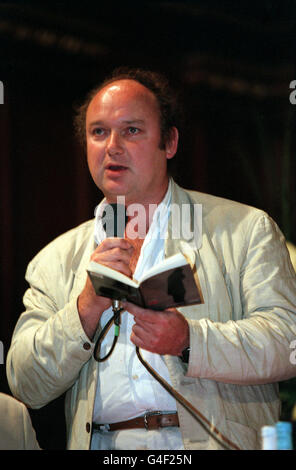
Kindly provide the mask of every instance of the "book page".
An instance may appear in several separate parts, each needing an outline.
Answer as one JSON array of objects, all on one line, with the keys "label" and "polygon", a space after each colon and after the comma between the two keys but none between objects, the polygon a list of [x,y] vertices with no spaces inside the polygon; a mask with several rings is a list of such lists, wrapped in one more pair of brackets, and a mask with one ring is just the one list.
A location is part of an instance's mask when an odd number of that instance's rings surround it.
[{"label": "book page", "polygon": [[130,279],[129,277],[123,274],[116,270],[96,262],[92,261],[91,260],[88,267],[88,271],[116,280],[130,286],[138,288],[139,284],[136,280],[134,280]]},{"label": "book page", "polygon": [[141,283],[147,279],[153,276],[168,270],[188,264],[187,260],[186,259],[181,253],[177,253],[177,254],[164,259],[162,262],[151,268],[140,278],[139,283]]}]

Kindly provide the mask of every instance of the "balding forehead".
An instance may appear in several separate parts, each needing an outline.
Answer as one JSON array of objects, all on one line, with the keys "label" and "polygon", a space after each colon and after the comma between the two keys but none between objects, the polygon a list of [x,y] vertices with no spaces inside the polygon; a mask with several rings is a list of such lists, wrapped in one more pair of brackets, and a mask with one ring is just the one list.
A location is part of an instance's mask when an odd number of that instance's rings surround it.
[{"label": "balding forehead", "polygon": [[127,79],[120,79],[108,84],[98,91],[97,93],[90,102],[87,111],[87,116],[91,108],[98,110],[105,107],[110,107],[120,109],[130,103],[137,107],[142,108],[142,106],[146,107],[152,111],[157,113],[159,122],[160,122],[160,108],[156,97],[153,92],[135,80]]},{"label": "balding forehead", "polygon": [[103,90],[114,87],[125,87],[129,88],[133,87],[143,91],[145,90],[147,92],[153,94],[148,88],[136,80],[127,78],[122,78],[124,79],[117,79],[106,84],[101,90]]},{"label": "balding forehead", "polygon": [[123,123],[131,125],[142,124],[152,118],[161,133],[161,115],[157,100],[153,93],[144,86],[133,80],[120,80],[107,85],[97,93],[89,104],[86,114],[86,126],[100,125],[101,126],[107,125],[112,126],[124,125]]},{"label": "balding forehead", "polygon": [[112,82],[103,87],[94,97],[103,99],[104,96],[113,95],[115,96],[120,94],[128,96],[131,98],[139,98],[144,99],[153,103],[158,107],[158,102],[156,97],[153,92],[143,85],[135,80],[131,79],[121,79]]}]

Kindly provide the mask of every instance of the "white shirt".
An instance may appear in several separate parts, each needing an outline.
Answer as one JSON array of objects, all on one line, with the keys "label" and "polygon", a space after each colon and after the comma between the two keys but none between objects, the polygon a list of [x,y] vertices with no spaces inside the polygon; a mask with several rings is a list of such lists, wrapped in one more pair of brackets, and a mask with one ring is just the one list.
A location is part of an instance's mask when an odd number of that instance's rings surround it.
[{"label": "white shirt", "polygon": [[[107,424],[131,419],[143,415],[148,411],[155,411],[172,412],[176,411],[176,401],[151,375],[140,362],[136,354],[135,346],[130,340],[131,329],[134,323],[133,316],[126,311],[121,314],[120,334],[115,348],[110,358],[99,364],[99,374],[93,416],[93,422]],[[169,449],[184,449],[179,428],[174,427],[148,432],[144,429],[127,430],[114,432],[94,432],[91,448],[96,449]],[[171,197],[170,183],[168,190],[161,204],[157,207],[147,235],[143,243],[140,254],[134,274],[134,279],[139,279],[145,272],[164,258],[164,247]],[[141,350],[142,356],[167,382],[171,384],[168,370],[162,356],[147,351]],[[95,239],[99,244],[106,235],[100,223],[100,215],[104,204],[104,200],[96,210]],[[101,358],[107,354],[112,344],[114,336],[114,326],[112,326],[102,342],[100,352]],[[104,312],[101,318],[101,327],[105,325],[113,313],[111,308]]]}]

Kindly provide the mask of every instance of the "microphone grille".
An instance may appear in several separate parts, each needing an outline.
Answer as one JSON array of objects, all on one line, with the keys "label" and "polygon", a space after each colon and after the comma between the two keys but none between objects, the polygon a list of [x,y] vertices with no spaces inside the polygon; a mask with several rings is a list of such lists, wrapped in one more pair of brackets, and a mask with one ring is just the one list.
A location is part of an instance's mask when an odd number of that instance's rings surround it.
[{"label": "microphone grille", "polygon": [[108,238],[109,237],[115,237],[124,238],[125,229],[128,218],[126,212],[126,207],[122,204],[111,203],[106,205],[102,214],[102,224]]}]

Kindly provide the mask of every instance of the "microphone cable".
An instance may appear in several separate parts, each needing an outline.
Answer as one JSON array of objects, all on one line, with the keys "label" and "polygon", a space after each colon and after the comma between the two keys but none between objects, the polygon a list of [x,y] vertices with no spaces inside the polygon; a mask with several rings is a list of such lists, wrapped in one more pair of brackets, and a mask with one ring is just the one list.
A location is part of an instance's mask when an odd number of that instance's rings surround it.
[{"label": "microphone cable", "polygon": [[[121,317],[121,313],[124,309],[122,308],[119,300],[113,300],[112,303],[113,313],[113,317],[111,317],[102,330],[99,335],[96,342],[94,350],[94,357],[97,362],[103,362],[107,360],[111,355],[117,343],[120,331]],[[113,322],[115,326],[113,342],[109,351],[102,359],[99,355],[101,343],[103,339],[107,333]]]},{"label": "microphone cable", "polygon": [[197,420],[201,427],[220,445],[226,450],[240,450],[240,448],[229,439],[222,434],[216,427],[212,425],[204,415],[199,411],[188,401],[172,387],[145,361],[140,353],[139,347],[136,345],[136,353],[138,358],[142,364],[155,379],[165,388],[167,392],[171,395],[190,413],[193,418]]},{"label": "microphone cable", "polygon": [[[149,373],[161,384],[163,388],[181,404],[210,436],[225,450],[241,450],[238,446],[220,432],[216,427],[212,425],[208,419],[168,383],[143,359],[138,346],[135,346],[136,353],[139,360]],[[97,362],[104,362],[110,357],[115,347],[119,337],[121,317],[121,312],[124,310],[121,306],[120,301],[115,300],[113,303],[113,311],[114,315],[109,320],[100,333],[95,345],[94,352],[94,357]],[[103,339],[114,321],[115,328],[113,342],[109,351],[103,358],[99,357],[100,346]]]}]

